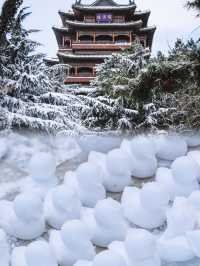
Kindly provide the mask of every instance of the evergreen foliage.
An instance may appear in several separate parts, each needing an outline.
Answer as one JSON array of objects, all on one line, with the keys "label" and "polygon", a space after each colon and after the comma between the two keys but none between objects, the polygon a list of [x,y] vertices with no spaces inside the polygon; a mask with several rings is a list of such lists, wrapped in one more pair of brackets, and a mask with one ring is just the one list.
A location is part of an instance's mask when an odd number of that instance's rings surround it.
[{"label": "evergreen foliage", "polygon": [[[123,50],[121,54],[114,54],[107,58],[104,63],[97,67],[97,78],[92,82],[93,88],[77,88],[71,91],[62,84],[66,73],[66,66],[58,64],[51,67],[46,66],[43,61],[44,55],[37,52],[38,43],[30,40],[30,34],[38,31],[24,29],[23,22],[30,13],[27,8],[20,8],[21,1],[17,2],[16,8],[6,26],[2,26],[5,41],[0,43],[0,129],[7,128],[27,128],[33,130],[45,131],[53,133],[64,130],[69,131],[73,130],[77,133],[89,130],[105,130],[138,131],[164,129],[182,130],[187,129],[200,128],[199,116],[200,112],[199,96],[200,92],[200,43],[191,40],[184,44],[179,38],[167,56],[159,52],[155,58],[150,58],[150,52],[137,43],[128,49]],[[4,6],[3,15],[8,7]],[[8,0],[6,2],[13,2]]]},{"label": "evergreen foliage", "polygon": [[200,16],[200,0],[192,0],[187,2],[187,7],[189,8],[196,9],[198,12],[198,16]]},{"label": "evergreen foliage", "polygon": [[6,35],[10,30],[12,28],[13,20],[14,20],[18,10],[22,4],[23,2],[23,0],[6,0],[3,5],[0,17],[0,43],[4,42],[5,44],[6,39]]},{"label": "evergreen foliage", "polygon": [[[120,64],[112,64],[116,59],[115,55],[108,59],[103,65],[99,67],[101,71],[97,71],[97,78],[94,82],[98,87],[99,92],[112,99],[121,99],[121,110],[128,109],[135,110],[135,117],[125,117],[129,120],[127,124],[131,124],[131,128],[135,130],[174,129],[181,129],[194,127],[196,128],[198,124],[197,115],[200,111],[197,104],[199,95],[200,77],[200,43],[191,40],[184,44],[179,38],[174,47],[169,52],[169,56],[164,56],[160,51],[154,59],[145,60],[145,53],[140,53],[138,57],[134,58],[131,53],[131,57],[128,56],[129,62],[127,58],[128,51],[120,55],[120,61],[125,60],[128,66],[132,66],[132,72],[124,71],[120,71]],[[193,104],[196,106],[195,115],[193,110],[191,110]],[[110,76],[106,74],[111,66]],[[117,74],[117,79],[115,75],[115,67]],[[196,122],[194,122],[194,116]]]}]

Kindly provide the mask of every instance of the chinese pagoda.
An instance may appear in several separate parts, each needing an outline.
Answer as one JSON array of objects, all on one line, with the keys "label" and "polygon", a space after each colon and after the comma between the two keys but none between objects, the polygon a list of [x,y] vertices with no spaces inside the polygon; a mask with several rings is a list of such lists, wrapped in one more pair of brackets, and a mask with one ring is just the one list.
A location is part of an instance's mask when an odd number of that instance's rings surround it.
[{"label": "chinese pagoda", "polygon": [[68,64],[71,67],[65,81],[65,84],[89,84],[91,80],[95,78],[95,71],[96,65],[101,63],[114,52],[119,52],[123,49],[131,46],[133,42],[140,42],[145,48],[149,48],[151,50],[153,38],[156,27],[148,27],[148,19],[150,14],[150,10],[144,11],[137,11],[134,1],[130,0],[129,4],[125,5],[118,4],[113,0],[96,0],[93,4],[89,5],[82,4],[81,0],[77,0],[75,4],[72,7],[72,11],[66,12],[59,11],[59,12],[63,25],[62,27],[53,27],[59,48],[57,55],[60,63]]}]

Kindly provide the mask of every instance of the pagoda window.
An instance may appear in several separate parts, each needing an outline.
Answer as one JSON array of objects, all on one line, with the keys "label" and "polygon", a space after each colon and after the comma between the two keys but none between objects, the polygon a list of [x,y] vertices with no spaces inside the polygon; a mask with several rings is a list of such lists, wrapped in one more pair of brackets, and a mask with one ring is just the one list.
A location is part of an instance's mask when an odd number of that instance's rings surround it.
[{"label": "pagoda window", "polygon": [[146,47],[146,39],[143,35],[141,38],[140,36],[140,43],[145,49]]},{"label": "pagoda window", "polygon": [[116,23],[121,23],[125,22],[125,17],[121,16],[117,16],[113,17],[113,22]]},{"label": "pagoda window", "polygon": [[93,16],[85,16],[84,19],[85,22],[88,23],[95,23],[95,17]]},{"label": "pagoda window", "polygon": [[100,35],[96,36],[96,43],[99,44],[106,44],[113,43],[113,37],[110,35]]},{"label": "pagoda window", "polygon": [[87,67],[81,66],[83,67],[79,67],[78,70],[78,74],[79,76],[83,76],[88,77],[93,76],[93,67]]},{"label": "pagoda window", "polygon": [[94,39],[94,36],[92,35],[83,35],[79,36],[79,42],[82,43],[93,43]]},{"label": "pagoda window", "polygon": [[69,74],[71,76],[75,76],[75,68],[73,66],[71,69],[70,67]]},{"label": "pagoda window", "polygon": [[115,43],[118,44],[125,44],[130,43],[130,36],[122,35],[119,35],[115,36]]},{"label": "pagoda window", "polygon": [[64,36],[63,39],[63,46],[67,48],[67,47],[71,47],[71,40],[69,38]]}]

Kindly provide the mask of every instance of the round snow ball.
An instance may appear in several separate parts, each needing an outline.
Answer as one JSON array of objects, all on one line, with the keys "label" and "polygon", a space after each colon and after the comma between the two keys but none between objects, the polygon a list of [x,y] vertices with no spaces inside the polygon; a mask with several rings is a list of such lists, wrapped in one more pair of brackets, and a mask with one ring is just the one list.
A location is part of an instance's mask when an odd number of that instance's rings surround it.
[{"label": "round snow ball", "polygon": [[26,221],[29,222],[40,219],[43,214],[43,204],[42,200],[37,193],[29,194],[31,193],[24,193],[17,196],[14,201],[14,209],[15,213],[18,218]]},{"label": "round snow ball", "polygon": [[25,259],[27,263],[28,266],[57,266],[57,264],[55,259],[53,256],[49,246],[45,241],[35,241],[28,245],[26,249],[25,250]]},{"label": "round snow ball", "polygon": [[77,178],[80,185],[82,186],[87,185],[87,183],[91,184],[93,183],[95,184],[100,182],[101,184],[102,179],[100,175],[100,173],[98,167],[91,163],[87,162],[80,165],[76,171]]},{"label": "round snow ball", "polygon": [[79,198],[75,191],[72,190],[67,188],[65,185],[63,185],[56,187],[52,192],[52,200],[55,207],[56,208],[65,211],[70,211],[74,210],[75,213],[80,213],[81,211],[81,203]]},{"label": "round snow ball", "polygon": [[188,201],[195,209],[200,210],[200,191],[195,191],[189,196]]},{"label": "round snow ball", "polygon": [[0,246],[1,248],[1,243],[4,242],[8,241],[7,240],[7,237],[5,231],[2,229],[0,229]]},{"label": "round snow ball", "polygon": [[88,156],[88,162],[94,163],[98,165],[99,166],[101,166],[104,162],[105,160],[106,154],[100,152],[92,151],[91,151]]},{"label": "round snow ball", "polygon": [[185,204],[181,206],[173,207],[167,213],[167,218],[168,228],[172,230],[178,234],[183,234],[188,231],[194,229],[197,219],[196,213],[190,206],[190,205]]},{"label": "round snow ball", "polygon": [[188,132],[182,137],[184,137],[189,147],[196,147],[200,145],[200,136],[199,132]]},{"label": "round snow ball", "polygon": [[110,198],[107,198],[107,199],[99,201],[95,207],[94,213],[97,223],[102,225],[103,226],[109,225],[113,225],[117,224],[123,215],[123,211],[120,203]]},{"label": "round snow ball", "polygon": [[186,155],[194,161],[200,166],[200,151],[196,150],[197,151],[191,151]]},{"label": "round snow ball", "polygon": [[93,262],[91,261],[84,260],[80,260],[78,261],[73,265],[76,266],[93,266]]},{"label": "round snow ball", "polygon": [[192,231],[188,231],[186,234],[186,238],[190,245],[193,251],[198,258],[200,258],[200,230],[194,230]]},{"label": "round snow ball", "polygon": [[173,200],[175,196],[175,185],[174,180],[173,178],[171,169],[160,167],[162,168],[158,168],[156,174],[156,182],[158,182],[163,188],[166,192],[167,193],[169,193],[170,199],[171,200]]},{"label": "round snow ball", "polygon": [[144,156],[148,158],[149,157],[151,158],[155,156],[155,150],[153,142],[149,139],[147,137],[139,136],[140,137],[136,137],[130,142],[130,146],[132,154],[136,157],[140,157],[139,158]]},{"label": "round snow ball", "polygon": [[0,160],[5,156],[8,150],[7,142],[6,139],[0,139]]},{"label": "round snow ball", "polygon": [[109,152],[106,158],[106,165],[109,172],[114,175],[118,176],[131,175],[131,171],[129,162],[126,155],[124,154],[122,150],[118,149],[116,149]]},{"label": "round snow ball", "polygon": [[71,246],[72,243],[74,243],[74,241],[87,241],[91,239],[91,236],[86,226],[79,220],[72,220],[68,221],[62,226],[61,231],[61,237],[66,246]]},{"label": "round snow ball", "polygon": [[162,186],[155,182],[149,182],[151,183],[146,183],[140,191],[140,197],[141,205],[142,205],[144,209],[151,211],[159,211],[164,210],[167,206],[169,202],[169,193],[166,192]]},{"label": "round snow ball", "polygon": [[41,177],[44,181],[54,174],[56,169],[56,161],[54,157],[49,153],[45,153],[41,152],[36,154],[31,158],[29,165],[29,170],[31,175],[36,179],[38,178],[40,182]]},{"label": "round snow ball", "polygon": [[126,266],[126,262],[124,258],[118,253],[107,250],[100,253],[95,257],[93,262],[93,266]]},{"label": "round snow ball", "polygon": [[199,166],[193,161],[189,158],[185,156],[184,156],[177,159],[173,162],[171,167],[173,176],[175,180],[176,181],[182,184],[190,184],[197,180],[199,178],[200,174]]},{"label": "round snow ball", "polygon": [[146,230],[140,229],[130,229],[130,230],[127,235],[125,242],[125,248],[129,257],[134,261],[135,260],[145,260],[145,259],[153,256],[155,252],[156,244],[156,237]]},{"label": "round snow ball", "polygon": [[154,141],[156,149],[156,154],[158,158],[166,160],[172,161],[181,156],[184,156],[187,152],[187,145],[185,140],[179,136],[175,135],[161,135],[157,137],[156,137]]}]

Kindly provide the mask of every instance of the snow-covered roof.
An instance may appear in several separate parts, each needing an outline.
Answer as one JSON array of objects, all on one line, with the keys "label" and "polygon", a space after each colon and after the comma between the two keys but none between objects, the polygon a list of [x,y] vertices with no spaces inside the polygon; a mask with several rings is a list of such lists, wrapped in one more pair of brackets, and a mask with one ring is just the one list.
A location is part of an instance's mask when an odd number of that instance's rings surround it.
[{"label": "snow-covered roof", "polygon": [[59,63],[59,59],[57,58],[45,58],[45,61],[51,62],[55,62]]},{"label": "snow-covered roof", "polygon": [[150,9],[146,10],[142,10],[144,11],[136,10],[134,14],[137,15],[143,15],[151,13]]},{"label": "snow-covered roof", "polygon": [[142,24],[142,20],[132,21],[133,22],[117,23],[91,23],[79,21],[74,21],[66,20],[66,23],[70,25],[73,25],[87,27],[124,27],[137,26],[141,26]]},{"label": "snow-covered roof", "polygon": [[53,28],[52,26],[53,30],[58,31],[69,32],[69,29],[66,27],[61,27],[53,26]]},{"label": "snow-covered roof", "polygon": [[143,28],[140,29],[140,32],[144,32],[156,30],[156,26],[154,25],[152,26],[151,26]]},{"label": "snow-covered roof", "polygon": [[74,12],[73,11],[69,11],[67,12],[63,10],[59,10],[58,13],[66,16],[73,17],[74,16]]},{"label": "snow-covered roof", "polygon": [[105,55],[99,54],[95,55],[91,55],[85,54],[86,55],[81,54],[81,55],[66,53],[58,52],[58,56],[68,58],[78,58],[76,59],[81,58],[90,58],[97,59],[95,58],[100,59],[102,58],[103,59],[107,57],[108,57],[112,56],[107,54]]},{"label": "snow-covered roof", "polygon": [[[151,13],[151,10],[149,9],[145,10],[136,10],[134,14],[137,15],[146,15]],[[74,12],[71,10],[67,12],[64,10],[59,10],[58,12],[63,15],[68,16],[74,16]]]},{"label": "snow-covered roof", "polygon": [[92,6],[102,6],[106,5],[117,6],[118,4],[113,0],[97,0],[90,5]]},{"label": "snow-covered roof", "polygon": [[136,7],[135,3],[130,5],[124,5],[108,6],[96,6],[80,5],[73,5],[74,9],[83,10],[83,11],[86,10],[90,11],[95,10],[93,11],[102,10],[107,10],[105,11],[114,10],[122,10],[120,11],[126,10],[124,11],[133,9],[133,11]]}]

